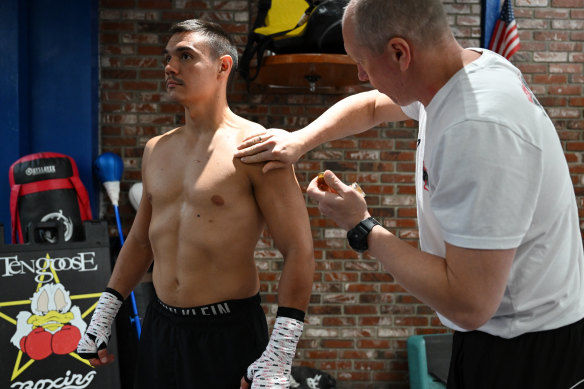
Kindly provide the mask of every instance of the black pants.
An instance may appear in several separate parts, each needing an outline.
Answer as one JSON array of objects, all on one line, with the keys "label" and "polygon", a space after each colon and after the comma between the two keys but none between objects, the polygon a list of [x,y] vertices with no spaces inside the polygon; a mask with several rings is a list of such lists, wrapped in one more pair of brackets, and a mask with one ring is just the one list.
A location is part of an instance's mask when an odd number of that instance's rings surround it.
[{"label": "black pants", "polygon": [[260,297],[258,295],[248,299],[227,301],[202,307],[184,308],[170,307],[159,301],[152,301],[146,312],[137,356],[135,389],[238,389],[248,366],[261,356],[269,340],[266,318],[260,304]]},{"label": "black pants", "polygon": [[584,389],[584,319],[573,324],[553,330],[524,334],[515,338],[506,339],[476,331],[455,333],[453,339],[452,357],[447,385],[448,389]]}]

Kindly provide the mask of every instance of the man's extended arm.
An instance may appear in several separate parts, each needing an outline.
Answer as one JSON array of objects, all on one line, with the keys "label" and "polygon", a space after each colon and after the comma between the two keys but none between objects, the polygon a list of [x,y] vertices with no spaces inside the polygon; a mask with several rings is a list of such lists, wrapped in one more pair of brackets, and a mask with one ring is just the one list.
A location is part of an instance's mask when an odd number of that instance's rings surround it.
[{"label": "man's extended arm", "polygon": [[234,155],[242,158],[242,162],[251,163],[269,161],[264,168],[264,172],[296,162],[303,154],[323,143],[363,132],[384,122],[400,121],[408,119],[400,107],[388,97],[376,90],[372,90],[347,97],[336,103],[310,124],[304,128],[291,133],[275,129],[259,132],[249,137],[238,147],[240,151]]},{"label": "man's extended arm", "polygon": [[[466,249],[446,243],[446,254],[444,258],[421,251],[411,246],[380,226],[374,226],[368,236],[368,253],[381,262],[388,273],[409,292],[459,326],[464,329],[473,330],[478,328],[491,318],[499,306],[504,292],[516,249],[490,250]],[[343,229],[350,230],[362,220],[370,216],[365,201],[361,195],[343,183],[328,170],[325,175],[326,183],[339,194],[321,191],[313,179],[306,191],[312,199],[318,202],[320,211],[332,219]]]}]

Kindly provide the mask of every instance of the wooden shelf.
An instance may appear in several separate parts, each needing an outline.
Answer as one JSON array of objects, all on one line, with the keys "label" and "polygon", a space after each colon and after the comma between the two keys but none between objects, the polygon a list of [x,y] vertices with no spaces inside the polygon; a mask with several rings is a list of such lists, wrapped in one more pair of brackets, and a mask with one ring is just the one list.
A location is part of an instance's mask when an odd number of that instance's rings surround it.
[{"label": "wooden shelf", "polygon": [[[253,82],[259,90],[263,90],[288,92],[296,90],[305,92],[324,93],[350,93],[363,90],[371,89],[370,85],[359,80],[357,74],[357,67],[347,54],[283,54],[265,57],[258,76]],[[251,68],[251,73],[255,74],[255,69]]]}]

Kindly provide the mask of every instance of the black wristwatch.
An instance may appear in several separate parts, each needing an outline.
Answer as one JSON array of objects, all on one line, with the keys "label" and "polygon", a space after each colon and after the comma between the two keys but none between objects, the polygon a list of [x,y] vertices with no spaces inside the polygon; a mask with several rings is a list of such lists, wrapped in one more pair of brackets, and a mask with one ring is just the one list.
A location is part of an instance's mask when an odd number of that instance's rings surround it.
[{"label": "black wristwatch", "polygon": [[358,224],[352,229],[347,232],[347,238],[350,246],[354,250],[360,253],[365,252],[368,248],[368,243],[367,239],[368,235],[372,229],[376,225],[381,225],[378,221],[372,217],[369,217]]}]

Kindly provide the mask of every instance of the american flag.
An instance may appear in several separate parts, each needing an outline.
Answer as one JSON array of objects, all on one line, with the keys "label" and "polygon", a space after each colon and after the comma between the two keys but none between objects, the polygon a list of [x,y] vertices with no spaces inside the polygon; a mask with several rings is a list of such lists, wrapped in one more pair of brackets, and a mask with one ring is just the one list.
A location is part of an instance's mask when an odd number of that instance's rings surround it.
[{"label": "american flag", "polygon": [[510,59],[513,54],[519,50],[520,46],[520,42],[511,2],[510,0],[505,0],[501,9],[500,15],[494,27],[488,49],[498,53],[508,59]]}]

